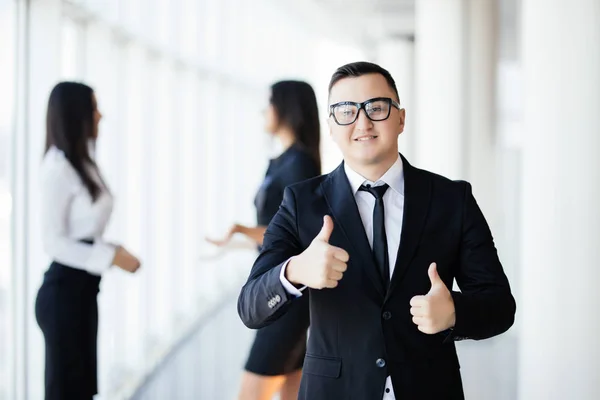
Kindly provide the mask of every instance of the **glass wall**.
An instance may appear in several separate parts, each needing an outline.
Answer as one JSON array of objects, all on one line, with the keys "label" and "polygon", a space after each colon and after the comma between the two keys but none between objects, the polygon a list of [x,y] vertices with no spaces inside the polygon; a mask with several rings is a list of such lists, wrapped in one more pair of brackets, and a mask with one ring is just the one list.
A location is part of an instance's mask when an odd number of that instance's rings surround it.
[{"label": "glass wall", "polygon": [[[29,3],[21,27],[26,33],[25,54],[17,70],[27,71],[24,84],[12,97],[15,67],[15,1],[0,0],[0,156],[0,386],[1,398],[42,399],[44,342],[33,315],[33,302],[49,260],[43,252],[39,228],[38,170],[43,151],[46,104],[50,89],[61,80],[81,80],[94,87],[102,115],[97,153],[98,162],[117,201],[106,236],[109,241],[123,244],[142,259],[142,269],[133,276],[114,268],[103,276],[100,295],[99,361],[100,389],[103,398],[126,398],[194,323],[224,302],[236,297],[255,256],[254,250],[241,251],[226,257],[206,257],[213,249],[204,242],[205,236],[221,237],[232,222],[254,224],[253,198],[274,148],[272,141],[263,131],[262,111],[267,104],[269,83],[282,78],[304,79],[314,85],[323,115],[323,143],[325,172],[339,163],[339,154],[333,152],[325,123],[327,82],[335,66],[360,58],[362,51],[320,36],[316,28],[295,20],[274,0],[258,0],[250,4],[243,0],[206,1],[180,0],[123,1],[115,0],[50,0]],[[23,108],[13,120],[13,99],[23,98]],[[11,211],[10,180],[15,182],[14,203],[19,206]],[[236,341],[235,332],[224,332],[223,340]],[[14,155],[14,170],[9,169],[9,155]],[[17,338],[15,346],[8,346],[12,334]],[[11,217],[14,235],[11,244]]]}]

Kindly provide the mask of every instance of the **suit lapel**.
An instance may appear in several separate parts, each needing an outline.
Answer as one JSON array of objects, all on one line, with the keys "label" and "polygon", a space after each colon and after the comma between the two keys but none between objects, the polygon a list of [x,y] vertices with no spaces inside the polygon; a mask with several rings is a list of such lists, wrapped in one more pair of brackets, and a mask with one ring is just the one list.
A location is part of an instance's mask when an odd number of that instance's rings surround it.
[{"label": "suit lapel", "polygon": [[322,184],[323,192],[326,200],[333,216],[335,229],[339,227],[341,229],[351,245],[351,249],[348,249],[352,256],[357,255],[361,258],[357,264],[363,266],[365,273],[383,299],[385,294],[382,282],[375,265],[372,253],[351,187],[344,170],[343,163],[337,168],[336,168]]},{"label": "suit lapel", "polygon": [[387,299],[396,286],[403,278],[417,248],[426,219],[431,199],[431,181],[425,176],[421,174],[419,170],[411,166],[405,158],[401,155],[403,163],[405,187],[404,190],[404,198],[403,221],[401,233],[401,239],[396,262],[389,289],[386,298]]}]

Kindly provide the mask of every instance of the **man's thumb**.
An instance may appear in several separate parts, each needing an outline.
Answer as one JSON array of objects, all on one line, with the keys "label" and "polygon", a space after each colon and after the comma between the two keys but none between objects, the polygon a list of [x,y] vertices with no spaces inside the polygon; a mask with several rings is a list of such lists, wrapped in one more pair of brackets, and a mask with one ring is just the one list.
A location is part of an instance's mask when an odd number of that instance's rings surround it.
[{"label": "man's thumb", "polygon": [[333,221],[330,216],[326,215],[325,215],[323,219],[323,225],[321,230],[317,236],[316,238],[322,241],[327,242],[328,242],[334,227],[334,225]]},{"label": "man's thumb", "polygon": [[443,283],[437,271],[437,267],[436,263],[431,263],[428,270],[428,274],[432,287],[433,288],[436,284]]}]

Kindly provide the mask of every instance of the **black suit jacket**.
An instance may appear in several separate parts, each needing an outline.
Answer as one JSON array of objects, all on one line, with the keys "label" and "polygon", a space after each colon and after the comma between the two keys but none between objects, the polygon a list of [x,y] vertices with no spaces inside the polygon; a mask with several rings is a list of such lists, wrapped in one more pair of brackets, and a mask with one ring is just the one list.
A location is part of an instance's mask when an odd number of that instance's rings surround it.
[{"label": "black suit jacket", "polygon": [[[321,228],[324,214],[331,215],[335,226],[329,243],[343,248],[350,254],[347,270],[336,289],[310,290],[310,308],[311,326],[299,398],[308,400],[353,399],[382,399],[386,377],[391,375],[397,399],[459,399],[464,398],[454,341],[464,339],[485,339],[504,332],[513,324],[516,305],[496,251],[489,228],[471,192],[471,185],[462,181],[456,182],[412,166],[402,157],[405,181],[404,218],[398,255],[389,290],[384,291],[343,164],[329,174],[287,187],[280,209],[268,227],[264,239],[264,246],[239,297],[238,312],[243,322],[250,328],[261,328],[280,317],[295,299],[282,286],[279,276],[283,263],[308,247]],[[433,335],[422,334],[412,321],[409,302],[413,296],[426,294],[431,289],[427,271],[431,262],[437,262],[439,274],[450,290],[455,278],[462,291],[452,292],[456,313],[455,329]]]},{"label": "black suit jacket", "polygon": [[269,161],[269,165],[262,183],[255,197],[254,201],[257,213],[257,225],[267,226],[278,210],[282,200],[285,187],[320,175],[319,167],[308,151],[300,143],[294,143],[278,157]]}]

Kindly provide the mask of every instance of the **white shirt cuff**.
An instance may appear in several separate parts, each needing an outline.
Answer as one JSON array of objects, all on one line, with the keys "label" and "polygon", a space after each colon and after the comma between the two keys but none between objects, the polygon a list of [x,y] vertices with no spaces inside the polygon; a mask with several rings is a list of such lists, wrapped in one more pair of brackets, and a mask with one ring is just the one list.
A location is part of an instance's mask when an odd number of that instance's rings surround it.
[{"label": "white shirt cuff", "polygon": [[302,295],[302,291],[306,289],[306,286],[301,287],[303,288],[298,289],[285,278],[285,272],[288,264],[293,257],[291,257],[284,263],[281,269],[280,274],[280,280],[283,286],[287,293],[296,297],[301,297]]},{"label": "white shirt cuff", "polygon": [[101,275],[105,271],[111,267],[116,251],[116,246],[97,240],[92,246],[92,250],[90,258],[88,260],[86,268],[89,273],[96,275]]}]

